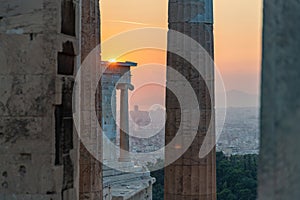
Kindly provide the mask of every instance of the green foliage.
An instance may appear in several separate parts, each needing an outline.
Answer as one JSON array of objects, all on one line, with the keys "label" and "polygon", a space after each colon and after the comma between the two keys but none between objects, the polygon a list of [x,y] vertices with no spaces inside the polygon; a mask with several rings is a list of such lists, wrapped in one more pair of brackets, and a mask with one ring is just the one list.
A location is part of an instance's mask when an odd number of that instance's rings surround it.
[{"label": "green foliage", "polygon": [[160,168],[164,166],[164,161],[160,159],[159,159],[155,165],[151,164],[153,163],[148,163],[148,169],[151,170],[151,176],[156,178],[156,181],[153,186],[153,190],[152,194],[153,200],[164,200],[164,168],[161,169],[156,171],[152,171],[152,169],[157,168],[155,169]]},{"label": "green foliage", "polygon": [[257,196],[256,194],[257,182],[257,161],[258,155],[236,155],[229,157],[225,157],[223,153],[217,152],[216,156],[217,166],[217,200],[255,200]]},{"label": "green foliage", "polygon": [[[256,194],[257,182],[257,163],[258,155],[236,155],[229,157],[225,157],[223,153],[217,152],[216,156],[217,166],[217,200],[255,200],[257,196]],[[156,171],[151,172],[151,176],[156,178],[156,182],[153,186],[153,200],[164,200],[164,168]],[[148,168],[153,169],[154,165],[149,163]],[[162,165],[164,161],[159,160],[157,164]]]}]

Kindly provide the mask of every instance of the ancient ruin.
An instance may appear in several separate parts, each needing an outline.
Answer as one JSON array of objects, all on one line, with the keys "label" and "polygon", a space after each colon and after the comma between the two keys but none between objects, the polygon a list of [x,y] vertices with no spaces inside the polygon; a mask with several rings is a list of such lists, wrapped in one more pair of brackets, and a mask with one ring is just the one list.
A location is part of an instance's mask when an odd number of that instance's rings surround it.
[{"label": "ancient ruin", "polygon": [[[102,65],[105,70],[101,77],[99,88],[101,92],[102,104],[102,116],[101,120],[103,131],[103,178],[103,199],[107,200],[126,199],[139,199],[152,200],[152,185],[156,180],[150,176],[150,172],[139,165],[135,164],[129,154],[129,120],[128,97],[128,89],[134,89],[134,87],[131,83],[131,77],[130,68],[137,66],[137,63],[129,62],[104,62],[103,60]],[[117,103],[116,90],[120,90],[120,115],[119,124],[117,121]],[[117,124],[119,125],[117,129]]]},{"label": "ancient ruin", "polygon": [[10,0],[1,2],[0,32],[1,82],[0,144],[1,173],[6,176],[1,176],[0,199],[30,199],[34,200],[49,199],[55,200],[94,199],[102,199],[101,164],[87,152],[73,132],[72,105],[72,90],[74,82],[74,76],[87,54],[99,44],[100,36],[99,1],[89,0],[81,2],[69,0],[56,1],[46,0],[16,1]]},{"label": "ancient ruin", "polygon": [[[47,0],[36,0],[23,3],[16,1],[5,1],[1,6],[0,30],[1,44],[1,83],[5,83],[1,87],[1,154],[1,199],[25,198],[36,199],[100,199],[105,198],[102,191],[102,174],[107,175],[112,172],[109,168],[102,171],[102,166],[100,162],[102,154],[97,157],[90,154],[90,150],[78,140],[72,121],[72,92],[74,81],[74,77],[81,64],[92,50],[100,43],[100,31],[99,2],[91,0],[79,2],[70,0],[55,1]],[[211,8],[211,4],[197,3],[197,11],[190,16],[188,24],[180,16],[184,10],[173,10],[176,6],[191,5],[186,2],[177,2],[170,1],[170,28],[178,30],[187,25],[194,25],[197,31],[206,33],[199,38],[195,35],[190,35],[206,47],[212,55],[212,29]],[[95,66],[81,75],[87,79],[80,85],[82,100],[76,104],[83,108],[82,120],[93,110],[96,104],[92,100],[93,83],[97,69],[100,64],[100,57],[95,56]],[[170,199],[177,194],[172,188],[177,189],[171,185],[175,184],[180,188],[184,188],[180,172],[184,168],[171,165],[166,171],[166,198]],[[212,178],[214,169],[213,158],[204,159],[202,166],[190,163],[190,167],[184,169],[198,174],[190,174],[197,177],[208,176],[205,171],[211,172]],[[84,135],[88,133],[97,138],[93,146],[102,148],[102,138],[98,135],[94,120],[89,122],[81,120],[79,132]],[[214,183],[214,178],[207,183],[203,182],[200,188],[194,190],[184,183],[186,190],[179,190],[179,194],[184,194],[189,191],[214,196],[213,186],[206,186]],[[131,189],[132,191],[143,190],[147,193],[147,198],[151,198],[149,191],[151,184],[144,187],[149,189]],[[141,183],[140,176],[125,174],[125,178],[132,175],[137,183]],[[101,91],[97,91],[96,101],[101,104]],[[96,108],[98,116],[102,118],[102,106]],[[176,182],[172,181],[173,174],[167,175],[175,169]],[[95,148],[95,152],[102,152],[101,148]],[[207,112],[211,111],[212,105],[208,105]],[[128,142],[121,143],[126,147]],[[211,191],[203,188],[211,188]],[[173,60],[169,59],[169,63]]]},{"label": "ancient ruin", "polygon": [[[111,141],[116,142],[116,126],[110,115],[116,111],[107,109],[104,105],[107,99],[103,98],[109,90],[105,90],[95,84],[101,68],[100,47],[100,18],[99,1],[95,0],[2,0],[0,7],[0,170],[0,200],[69,200],[152,199],[152,185],[154,181],[148,172],[132,163],[126,153],[121,153],[120,160],[118,153],[113,151],[103,155],[103,148],[107,147],[97,126],[98,122],[106,128],[106,135]],[[298,158],[299,134],[299,93],[298,88],[300,84],[299,64],[299,1],[264,0],[263,62],[262,79],[261,144],[258,193],[260,200],[299,199],[300,162]],[[200,103],[201,116],[195,140],[185,153],[173,163],[165,168],[165,199],[216,200],[215,151],[214,147],[204,158],[199,158],[199,150],[208,133],[214,135],[214,119],[214,94],[207,91],[214,89],[213,68],[207,69],[205,74],[200,75],[187,60],[169,51],[167,64],[185,76],[193,88]],[[213,59],[213,21],[212,0],[169,0],[169,28],[185,34],[201,44]],[[175,137],[180,121],[184,122],[187,137],[191,131],[192,108],[181,110],[178,100],[171,91],[167,90],[166,100],[167,116],[165,139],[167,144]],[[195,55],[194,49],[188,44],[183,45],[169,34],[168,47],[184,50],[187,55]],[[123,168],[135,168],[130,172],[119,171],[101,163],[112,159],[123,162]],[[80,75],[80,84],[74,85],[75,76],[81,65],[88,57],[93,66]],[[129,84],[115,85],[123,91],[123,119],[129,114],[126,108],[126,90],[131,88]],[[121,149],[129,150],[128,139],[126,134],[122,133]],[[73,99],[72,92],[77,86],[80,99]],[[168,70],[167,76],[168,84],[176,81]],[[97,120],[90,120],[91,113],[96,110]],[[80,139],[77,134],[91,142],[85,145]],[[78,108],[81,112],[75,120],[73,113],[78,113]],[[173,152],[166,151],[166,160]],[[123,125],[127,131],[126,120],[122,120]],[[79,127],[75,128],[74,121],[79,122]],[[89,58],[91,51],[97,52]],[[79,107],[72,108],[72,102]]]},{"label": "ancient ruin", "polygon": [[[214,72],[213,66],[201,75],[188,61],[176,54],[168,52],[167,65],[181,73],[191,84],[195,92],[200,103],[200,121],[195,139],[186,152],[175,162],[165,168],[165,200],[182,199],[204,199],[211,200],[216,199],[216,183],[215,160],[215,148],[204,158],[199,159],[199,152],[204,139],[208,131],[214,136],[214,127],[209,128],[210,123],[214,124],[214,94],[209,94],[209,87],[213,92],[214,82],[211,78]],[[187,0],[169,0],[169,29],[171,29],[185,34],[201,44],[208,53],[213,57],[213,19],[212,0],[195,1],[193,0],[185,1]],[[187,127],[184,133],[188,138],[192,129],[191,120],[194,107],[183,109],[175,95],[171,92],[167,90],[166,97],[166,102],[167,116],[165,138],[167,144],[175,137],[181,122]],[[170,35],[168,39],[168,49],[181,49],[185,54],[190,56],[196,53],[192,46],[188,44],[180,43],[176,37]],[[167,86],[173,81],[177,81],[170,71],[167,71]],[[167,159],[173,155],[173,150],[164,152]],[[201,67],[206,67],[203,62]]]}]

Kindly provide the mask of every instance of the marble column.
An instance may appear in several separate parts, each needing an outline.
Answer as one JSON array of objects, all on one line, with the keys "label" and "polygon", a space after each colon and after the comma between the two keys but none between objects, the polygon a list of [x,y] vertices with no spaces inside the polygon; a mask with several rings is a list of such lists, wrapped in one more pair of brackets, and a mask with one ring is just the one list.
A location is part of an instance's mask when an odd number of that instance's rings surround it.
[{"label": "marble column", "polygon": [[[184,154],[175,162],[165,168],[165,194],[164,199],[168,200],[181,199],[189,199],[212,200],[216,200],[216,174],[215,147],[203,158],[199,158],[199,151],[208,132],[214,137],[214,126],[209,127],[210,123],[214,124],[214,94],[209,95],[209,91],[214,91],[214,71],[213,66],[205,68],[204,74],[200,74],[188,61],[179,56],[174,53],[168,52],[167,59],[167,65],[173,68],[185,77],[189,82],[194,90],[199,102],[200,114],[200,120],[196,136],[193,142]],[[212,0],[169,0],[169,29],[183,33],[198,42],[208,53],[213,59],[213,17]],[[181,123],[184,123],[185,133],[188,136],[193,130],[191,123],[193,108],[183,109],[179,103],[177,97],[171,92],[166,90],[166,106],[167,114],[165,140],[167,145],[175,137]],[[173,52],[179,50],[183,52],[187,58],[191,58],[195,55],[200,54],[188,43],[179,42],[177,37],[170,34],[168,36],[168,50],[173,49]],[[176,77],[172,77],[172,71],[167,70],[167,85],[177,81]],[[165,150],[165,159],[172,157],[172,151]],[[198,61],[200,67],[205,67],[205,61],[199,59]],[[187,93],[186,98],[190,97]]]},{"label": "marble column", "polygon": [[122,162],[128,162],[130,161],[129,152],[129,123],[128,116],[129,118],[129,113],[128,108],[129,110],[128,101],[128,90],[132,90],[135,88],[129,83],[120,83],[117,85],[117,89],[120,89],[121,93],[120,91],[120,154],[119,161]]}]

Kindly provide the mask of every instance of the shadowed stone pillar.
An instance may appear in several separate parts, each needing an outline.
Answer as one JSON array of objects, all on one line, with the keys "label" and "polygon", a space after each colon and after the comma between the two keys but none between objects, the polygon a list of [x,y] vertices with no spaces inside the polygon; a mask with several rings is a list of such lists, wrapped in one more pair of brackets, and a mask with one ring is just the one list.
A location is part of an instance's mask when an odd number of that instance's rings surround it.
[{"label": "shadowed stone pillar", "polygon": [[132,85],[128,83],[119,83],[116,88],[121,90],[120,97],[120,156],[119,161],[122,162],[128,162],[130,161],[129,152],[129,134],[128,136],[129,130],[129,121],[128,119],[129,115],[128,108],[129,110],[128,103],[128,89],[131,90],[135,89],[134,88],[133,85]]},{"label": "shadowed stone pillar", "polygon": [[[200,122],[198,128],[194,129],[191,122],[193,119],[192,113],[194,108],[182,109],[175,95],[169,90],[166,91],[166,105],[167,115],[165,139],[167,145],[175,136],[181,123],[185,123],[183,133],[187,138],[192,131],[198,131],[193,142],[184,154],[175,162],[165,168],[165,200],[181,199],[199,200],[212,200],[216,199],[215,147],[203,158],[199,159],[199,150],[208,132],[212,134],[211,143],[214,143],[214,93],[209,94],[209,90],[214,92],[214,71],[213,66],[204,69],[205,73],[201,75],[188,61],[174,53],[168,52],[167,59],[167,65],[176,70],[188,80],[194,90],[199,102],[200,114]],[[211,57],[213,57],[213,17],[212,0],[169,0],[169,28],[182,33],[190,37],[202,45]],[[190,44],[178,41],[174,36],[169,34],[168,39],[168,49],[179,50],[183,51],[186,57],[190,58],[199,53],[194,50]],[[167,70],[167,85],[176,80],[172,75],[171,71]],[[166,159],[172,156],[172,151],[165,150],[165,155]],[[205,61],[197,60],[199,66],[205,67]],[[208,127],[211,122],[213,127]],[[191,98],[188,94],[185,98]]]},{"label": "shadowed stone pillar", "polygon": [[300,24],[300,1],[295,1],[277,0],[279,1],[265,0],[264,5],[263,40],[262,79],[261,118],[261,137],[260,158],[258,180],[258,200],[299,199],[300,193],[300,160],[299,156],[300,152],[300,128],[299,124],[300,118],[300,92],[299,88],[300,84],[300,36],[299,32]]},{"label": "shadowed stone pillar", "polygon": [[[79,177],[78,177],[80,185],[79,194],[79,200],[97,200],[102,199],[103,195],[102,188],[102,163],[100,162],[102,159],[102,139],[100,130],[97,130],[97,123],[99,122],[91,118],[93,112],[97,112],[98,119],[102,118],[101,95],[100,96],[101,91],[95,89],[97,86],[97,75],[99,75],[100,65],[100,49],[93,50],[100,44],[100,18],[99,1],[95,0],[83,0],[81,3],[81,19],[78,19],[78,22],[81,26],[81,63],[82,63],[89,58],[91,63],[89,70],[85,70],[81,72],[80,99],[79,103],[81,108],[80,121],[80,136],[91,136],[84,145],[81,139],[80,146],[79,171]],[[96,100],[92,100],[94,95]],[[96,91],[96,95],[93,91]],[[92,150],[93,156],[91,153]]]}]

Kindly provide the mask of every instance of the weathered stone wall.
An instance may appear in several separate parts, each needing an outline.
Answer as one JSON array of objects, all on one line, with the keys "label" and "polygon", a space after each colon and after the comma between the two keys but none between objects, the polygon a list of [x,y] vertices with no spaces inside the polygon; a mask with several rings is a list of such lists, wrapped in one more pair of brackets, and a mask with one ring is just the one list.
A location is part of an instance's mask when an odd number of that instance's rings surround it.
[{"label": "weathered stone wall", "polygon": [[[0,167],[1,175],[0,199],[22,199],[26,198],[35,200],[46,199],[76,199],[78,190],[77,174],[78,146],[73,137],[73,127],[71,103],[75,60],[78,55],[78,36],[61,34],[61,13],[63,12],[60,1],[41,0],[21,1],[10,0],[1,2],[0,15],[0,55],[1,59],[0,76],[1,82],[0,91],[1,95],[0,100],[1,109],[0,116],[0,145]],[[79,6],[72,1],[74,17],[79,15]]]},{"label": "weathered stone wall", "polygon": [[[200,104],[200,121],[196,136],[193,142],[186,152],[174,163],[165,168],[165,200],[182,199],[216,199],[216,183],[215,160],[215,148],[205,157],[201,159],[199,157],[199,150],[208,131],[214,135],[214,128],[209,128],[209,123],[214,124],[214,93],[210,97],[209,90],[214,91],[214,81],[212,77],[214,73],[213,66],[205,71],[206,74],[201,75],[188,61],[173,53],[168,52],[167,61],[167,65],[175,69],[187,79],[194,90]],[[208,53],[213,57],[213,35],[212,0],[203,0],[199,1],[193,0],[169,0],[169,28],[187,35],[201,44]],[[193,108],[181,108],[177,98],[171,91],[167,90],[166,95],[166,103],[167,115],[165,139],[167,145],[174,137],[179,128],[181,122],[185,125],[185,129],[183,134],[187,137],[191,137],[190,132],[194,130],[191,126]],[[168,48],[177,49],[181,49],[188,58],[197,53],[191,46],[176,41],[175,37],[169,34],[168,43]],[[167,86],[177,79],[171,76],[172,73],[167,70]],[[165,154],[166,159],[172,156],[172,151],[166,151]],[[198,64],[205,66],[203,62]],[[191,94],[185,97],[190,98]]]},{"label": "weathered stone wall", "polygon": [[88,168],[84,173],[88,180],[79,185],[79,171],[82,176],[83,167],[79,163],[79,146],[77,134],[73,134],[72,103],[72,90],[74,82],[74,76],[81,62],[80,58],[85,57],[88,50],[95,47],[99,42],[100,33],[98,1],[82,1],[89,4],[80,4],[81,1],[65,0],[31,0],[27,1],[11,0],[3,0],[0,7],[0,77],[1,81],[0,90],[0,190],[0,199],[26,199],[39,200],[43,199],[62,200],[70,200],[79,199],[79,189],[85,193],[80,199],[101,199],[101,165],[87,155],[88,162],[84,163],[81,156],[80,163],[87,164]]},{"label": "weathered stone wall", "polygon": [[261,118],[261,134],[260,155],[259,172],[258,179],[259,183],[258,192],[258,200],[299,199],[300,193],[300,161],[299,157],[300,151],[299,147],[300,143],[300,128],[299,124],[300,118],[300,92],[299,88],[300,82],[300,70],[299,66],[300,60],[300,36],[299,32],[300,20],[300,1],[280,1],[264,0],[263,41],[262,78]]}]

